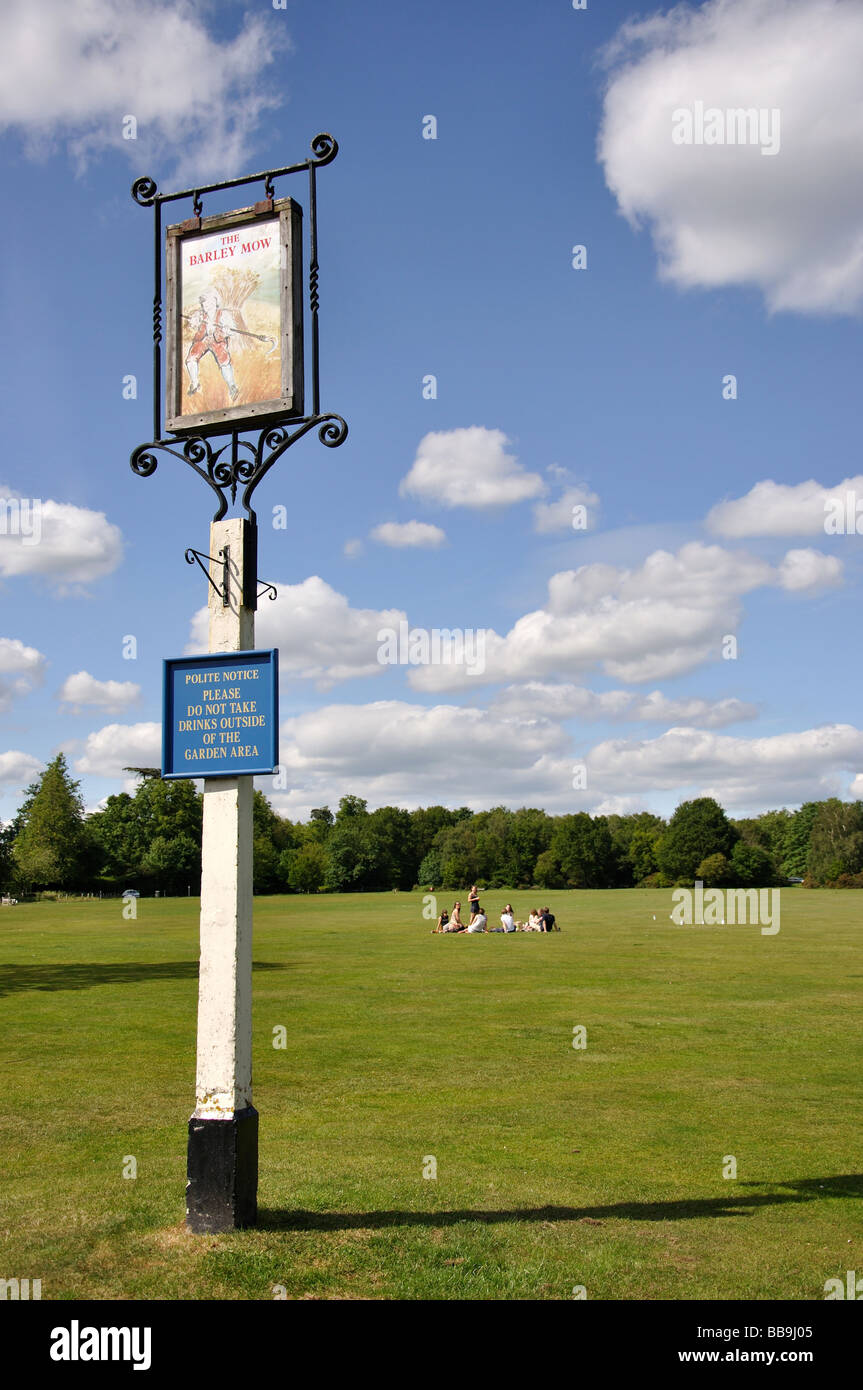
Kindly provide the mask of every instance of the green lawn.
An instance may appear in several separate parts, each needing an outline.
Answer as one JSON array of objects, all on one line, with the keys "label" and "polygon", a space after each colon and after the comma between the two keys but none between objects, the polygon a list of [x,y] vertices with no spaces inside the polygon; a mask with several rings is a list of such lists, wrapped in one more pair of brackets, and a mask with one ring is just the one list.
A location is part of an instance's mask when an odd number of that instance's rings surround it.
[{"label": "green lawn", "polygon": [[[256,900],[254,1090],[260,1121],[259,1227],[225,1236],[191,1236],[183,1226],[186,1125],[193,1101],[198,901],[140,900],[137,922],[123,921],[120,902],[24,905],[0,909],[0,985],[6,1082],[0,1142],[2,1277],[42,1278],[42,1298],[271,1298],[277,1284],[292,1298],[570,1298],[579,1284],[591,1299],[821,1299],[825,1279],[863,1268],[861,1233],[861,921],[863,893],[783,890],[781,931],[764,937],[757,927],[674,927],[669,891],[545,893],[564,930],[551,936],[432,937],[419,893]],[[524,913],[536,894],[486,894],[495,916],[508,895]],[[574,1026],[587,1028],[587,1048],[572,1048]],[[271,1046],[276,1026],[287,1028],[287,1050]],[[722,1176],[727,1155],[737,1158],[736,1181]],[[137,1179],[122,1177],[128,1155],[137,1159]],[[437,1161],[437,1179],[422,1177],[428,1155]]]}]

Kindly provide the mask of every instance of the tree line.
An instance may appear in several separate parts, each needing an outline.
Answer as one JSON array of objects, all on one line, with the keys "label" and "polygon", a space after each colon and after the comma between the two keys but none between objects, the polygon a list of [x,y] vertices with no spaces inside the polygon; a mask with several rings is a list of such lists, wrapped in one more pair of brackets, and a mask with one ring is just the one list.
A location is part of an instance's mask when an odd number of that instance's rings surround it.
[{"label": "tree line", "polygon": [[[389,805],[370,812],[363,798],[343,796],[335,813],[327,806],[313,810],[307,823],[280,818],[261,791],[254,791],[254,887],[257,894],[429,889],[458,891],[475,882],[482,888],[600,888],[646,886],[669,887],[702,880],[706,887],[771,887],[799,878],[810,886],[863,887],[863,803],[832,798],[736,821],[711,797],[682,802],[668,821],[649,812],[596,816],[581,812],[553,816],[538,808],[472,810],[431,806],[410,811]],[[4,894],[49,890],[122,892],[125,887],[167,894],[199,893],[203,799],[191,780],[163,781],[155,769],[128,769],[142,774],[137,791],[109,796],[103,808],[86,816],[79,788],[60,753],[29,788],[13,822],[0,830],[0,887]]]}]

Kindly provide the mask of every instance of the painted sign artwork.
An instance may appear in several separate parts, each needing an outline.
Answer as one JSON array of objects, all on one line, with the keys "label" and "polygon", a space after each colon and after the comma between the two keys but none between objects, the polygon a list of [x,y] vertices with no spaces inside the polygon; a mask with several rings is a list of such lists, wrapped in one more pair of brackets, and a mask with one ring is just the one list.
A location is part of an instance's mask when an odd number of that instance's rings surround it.
[{"label": "painted sign artwork", "polygon": [[209,432],[302,413],[302,390],[301,209],[290,198],[273,202],[270,215],[247,208],[167,229],[168,340],[167,347],[167,427],[175,433]]},{"label": "painted sign artwork", "polygon": [[278,218],[263,223],[184,240],[181,247],[182,325],[181,333],[183,368],[180,414],[204,413],[233,405],[246,405],[272,400],[280,396],[281,376],[280,331],[280,243]]}]

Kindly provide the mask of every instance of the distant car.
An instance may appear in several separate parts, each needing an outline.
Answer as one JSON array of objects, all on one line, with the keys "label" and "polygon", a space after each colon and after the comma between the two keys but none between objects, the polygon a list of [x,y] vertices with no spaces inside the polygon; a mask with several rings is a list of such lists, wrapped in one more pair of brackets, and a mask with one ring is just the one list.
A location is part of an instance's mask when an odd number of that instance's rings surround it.
[{"label": "distant car", "polygon": [[122,897],[126,898],[131,897],[135,897],[137,898],[141,896],[139,891],[135,889],[129,889],[123,890]]}]

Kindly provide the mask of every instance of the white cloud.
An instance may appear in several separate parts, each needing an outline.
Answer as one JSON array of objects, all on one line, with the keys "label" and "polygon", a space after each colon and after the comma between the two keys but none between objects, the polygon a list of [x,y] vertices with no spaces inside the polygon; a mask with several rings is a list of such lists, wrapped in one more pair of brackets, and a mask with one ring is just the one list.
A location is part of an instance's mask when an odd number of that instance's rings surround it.
[{"label": "white cloud", "polygon": [[124,767],[131,766],[157,767],[161,765],[161,723],[143,722],[131,725],[110,724],[88,735],[85,742],[83,755],[75,761],[75,770],[82,774],[104,777],[122,778]]},{"label": "white cloud", "polygon": [[515,805],[569,796],[572,775],[568,736],[553,724],[502,717],[491,711],[445,705],[426,707],[399,701],[382,701],[364,705],[330,705],[288,720],[283,723],[280,754],[292,792],[272,798],[284,815],[307,815],[310,808],[326,803],[334,806],[347,790],[367,798],[372,806],[393,803],[413,807],[437,802],[482,806],[507,801]]},{"label": "white cloud", "polygon": [[83,585],[113,572],[121,562],[123,554],[122,533],[117,526],[107,520],[104,513],[48,499],[26,499],[23,508],[17,490],[0,488],[0,576],[10,578],[26,575],[46,577],[61,594],[77,590]]},{"label": "white cloud", "polygon": [[[596,524],[596,511],[600,500],[597,494],[582,486],[574,486],[567,489],[560,498],[552,502],[539,502],[534,507],[534,531],[544,534],[562,530],[572,530],[581,531],[593,529]],[[573,528],[574,509],[577,505],[585,508],[586,525]]]},{"label": "white cloud", "polygon": [[[397,628],[406,615],[402,610],[355,609],[350,607],[347,599],[318,576],[313,576],[296,585],[277,584],[277,600],[261,603],[256,620],[256,640],[261,647],[279,647],[280,676],[316,681],[318,689],[327,689],[340,680],[381,675],[387,668],[378,662],[378,631],[385,627]],[[206,651],[208,644],[208,609],[202,608],[193,616],[187,652],[192,653]]]},{"label": "white cloud", "polygon": [[82,670],[67,677],[58,694],[59,702],[71,706],[74,713],[79,713],[84,707],[92,707],[108,714],[122,713],[140,700],[141,687],[130,681],[120,682],[112,680],[101,681]]},{"label": "white cloud", "polygon": [[400,484],[400,494],[449,507],[464,507],[481,510],[498,508],[541,496],[546,492],[546,486],[538,474],[525,471],[514,456],[505,451],[509,440],[501,430],[476,426],[426,434],[420,442],[414,463]]},{"label": "white cloud", "polygon": [[18,639],[0,638],[0,711],[7,709],[15,697],[25,695],[42,682],[46,660],[45,656],[36,649],[25,645]]},{"label": "white cloud", "polygon": [[0,674],[11,674],[24,673],[34,677],[43,670],[46,659],[37,649],[27,646],[18,639],[0,638]]},{"label": "white cloud", "polygon": [[781,587],[790,592],[797,593],[814,594],[828,587],[834,587],[842,582],[842,563],[837,557],[825,555],[810,548],[788,550],[778,568],[778,580]]},{"label": "white cloud", "polygon": [[608,797],[601,801],[593,808],[591,813],[596,816],[606,816],[617,815],[624,816],[634,814],[648,809],[641,797],[622,795]]},{"label": "white cloud", "polygon": [[[139,169],[155,158],[182,154],[175,175],[223,176],[237,173],[248,158],[252,138],[265,112],[280,103],[274,93],[263,90],[261,75],[290,44],[278,22],[247,16],[238,35],[222,42],[210,35],[200,7],[189,0],[89,0],[83,4],[62,0],[5,0],[0,17],[0,127],[23,132],[30,153],[40,153],[62,138],[80,165],[103,148],[122,147]],[[130,115],[137,121],[136,139],[123,138],[123,118]]]},{"label": "white cloud", "polygon": [[705,728],[719,728],[734,723],[757,718],[758,712],[755,706],[732,697],[711,701],[696,697],[669,699],[659,691],[654,691],[642,697],[638,697],[633,704],[630,718],[648,721],[673,722]]},{"label": "white cloud", "polygon": [[576,717],[589,720],[613,719],[623,717],[635,698],[631,692],[621,691],[596,692],[573,684],[549,684],[536,681],[529,681],[523,684],[506,686],[493,700],[491,708],[501,714],[511,717],[560,720]]},{"label": "white cloud", "polygon": [[492,702],[492,709],[511,716],[561,719],[576,718],[586,721],[615,720],[662,722],[716,728],[757,717],[757,708],[734,697],[713,701],[695,697],[670,699],[657,689],[644,695],[622,690],[597,692],[571,684],[545,684],[531,680],[525,684],[506,687]]},{"label": "white cloud", "polygon": [[[629,221],[650,226],[663,277],[682,287],[754,286],[762,291],[771,310],[850,313],[863,306],[863,86],[863,9],[857,0],[710,0],[696,7],[682,5],[625,24],[607,54],[611,69],[598,148],[608,185]],[[723,110],[742,108],[780,112],[780,148],[768,157],[756,145],[676,144],[671,139],[673,112],[698,103]]]},{"label": "white cloud", "polygon": [[446,543],[446,534],[439,526],[413,520],[405,523],[381,523],[370,532],[370,538],[393,548],[438,548]]},{"label": "white cloud", "polygon": [[[483,808],[497,804],[542,806],[555,813],[584,808],[596,814],[624,813],[673,796],[712,795],[729,810],[762,809],[840,793],[843,779],[863,764],[863,732],[849,725],[836,725],[761,738],[748,739],[677,726],[650,740],[605,740],[577,758],[587,766],[587,788],[572,790],[575,755],[570,737],[553,721],[448,705],[418,706],[401,701],[382,701],[359,706],[335,704],[289,719],[282,726],[281,761],[288,771],[289,793],[274,793],[264,778],[260,783],[283,814],[305,818],[313,806],[334,805],[348,791],[366,798],[371,807],[389,803],[412,807],[437,803]],[[858,774],[850,794],[863,793],[863,774]]]},{"label": "white cloud", "polygon": [[482,674],[454,664],[411,668],[408,679],[413,688],[429,691],[466,688],[475,684],[572,676],[595,669],[626,683],[663,680],[682,674],[720,656],[722,639],[740,625],[743,595],[762,586],[779,585],[802,595],[813,583],[835,582],[837,573],[824,557],[809,559],[790,552],[778,569],[756,556],[690,541],[675,554],[662,550],[651,553],[640,567],[630,570],[599,562],[555,574],[549,581],[547,606],[522,616],[505,636],[487,630],[485,641],[485,668]]},{"label": "white cloud", "polygon": [[855,776],[850,785],[849,790],[849,795],[853,798],[863,800],[863,772]]},{"label": "white cloud", "polygon": [[706,517],[705,525],[713,534],[735,539],[762,536],[824,535],[827,504],[832,499],[839,500],[844,511],[846,497],[850,494],[863,505],[863,474],[847,478],[833,487],[827,487],[811,479],[796,485],[779,484],[769,479],[758,482],[744,497],[724,501],[713,507]]},{"label": "white cloud", "polygon": [[11,750],[0,754],[0,786],[6,786],[13,790],[21,789],[33,781],[44,766],[40,760],[27,753],[17,750]]},{"label": "white cloud", "polygon": [[682,798],[690,787],[695,795],[712,795],[728,809],[792,804],[839,794],[842,772],[853,771],[863,763],[863,732],[849,725],[832,725],[751,740],[685,728],[672,728],[653,740],[609,740],[596,745],[587,756],[588,785],[615,791],[622,787],[632,794],[670,789]]},{"label": "white cloud", "polygon": [[353,538],[346,541],[343,548],[343,553],[345,557],[351,559],[358,558],[363,552],[364,547],[362,541],[357,538]]}]

